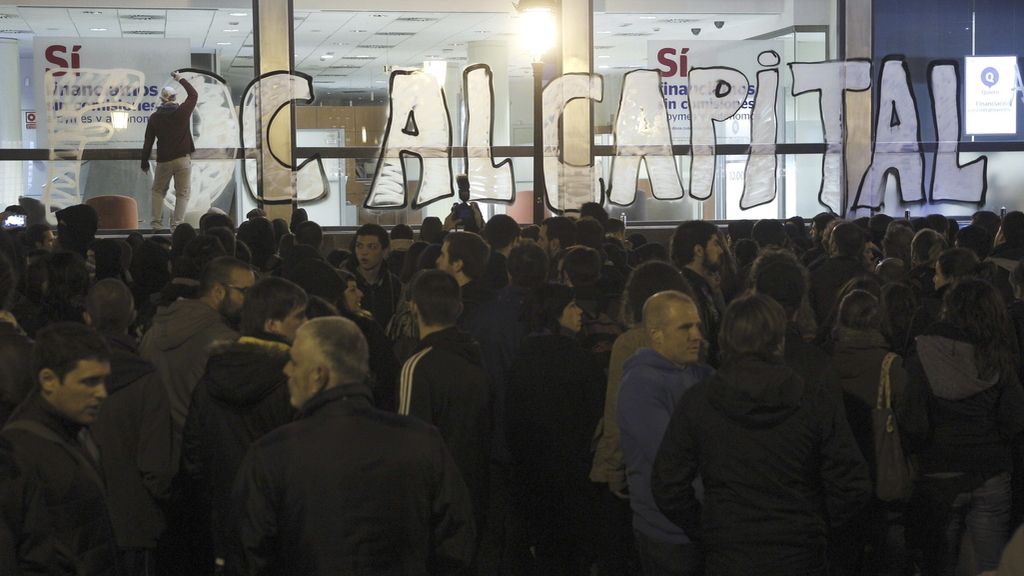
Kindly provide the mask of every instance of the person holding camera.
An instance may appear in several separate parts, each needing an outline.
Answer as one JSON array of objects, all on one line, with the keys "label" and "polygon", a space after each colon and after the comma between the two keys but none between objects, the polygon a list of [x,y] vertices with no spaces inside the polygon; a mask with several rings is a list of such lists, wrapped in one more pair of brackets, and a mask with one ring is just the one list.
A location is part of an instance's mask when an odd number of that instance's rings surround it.
[{"label": "person holding camera", "polygon": [[479,233],[483,229],[484,221],[478,203],[470,201],[470,184],[468,176],[460,173],[456,178],[460,202],[453,205],[452,209],[444,223],[444,230],[460,229],[470,232]]}]

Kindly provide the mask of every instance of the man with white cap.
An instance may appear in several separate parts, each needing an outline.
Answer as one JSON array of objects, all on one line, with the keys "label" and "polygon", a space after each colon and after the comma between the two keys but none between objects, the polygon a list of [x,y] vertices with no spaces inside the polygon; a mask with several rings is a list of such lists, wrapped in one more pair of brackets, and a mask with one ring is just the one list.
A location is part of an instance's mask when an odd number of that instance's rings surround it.
[{"label": "man with white cap", "polygon": [[151,226],[154,230],[162,229],[162,211],[164,199],[171,180],[174,180],[176,202],[171,222],[172,229],[183,221],[190,193],[191,159],[190,154],[195,151],[191,128],[191,115],[197,103],[197,93],[193,86],[178,73],[174,72],[171,76],[185,88],[188,97],[180,105],[176,102],[177,92],[173,86],[165,86],[160,93],[161,104],[149,119],[145,135],[141,166],[142,170],[148,173],[150,157],[154,141],[158,139],[157,162],[152,189]]}]

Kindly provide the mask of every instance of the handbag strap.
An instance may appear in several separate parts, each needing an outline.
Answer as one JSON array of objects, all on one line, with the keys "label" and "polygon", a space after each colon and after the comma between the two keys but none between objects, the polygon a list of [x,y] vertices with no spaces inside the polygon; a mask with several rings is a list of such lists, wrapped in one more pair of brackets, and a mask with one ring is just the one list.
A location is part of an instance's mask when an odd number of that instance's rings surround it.
[{"label": "handbag strap", "polygon": [[876,409],[891,409],[891,396],[890,373],[891,365],[898,355],[889,351],[883,359],[881,365],[880,383],[878,388],[876,404]]},{"label": "handbag strap", "polygon": [[80,449],[68,443],[54,432],[37,421],[21,419],[9,421],[2,430],[21,430],[58,445],[75,460],[85,474],[99,487],[101,491],[105,491],[105,484],[98,469],[98,464],[82,453]]}]

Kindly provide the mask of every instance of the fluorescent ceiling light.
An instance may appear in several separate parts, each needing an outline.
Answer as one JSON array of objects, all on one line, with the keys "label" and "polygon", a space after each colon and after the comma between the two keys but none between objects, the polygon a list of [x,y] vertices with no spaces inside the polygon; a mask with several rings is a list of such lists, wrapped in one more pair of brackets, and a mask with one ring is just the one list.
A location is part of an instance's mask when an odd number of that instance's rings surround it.
[{"label": "fluorescent ceiling light", "polygon": [[218,42],[217,45],[220,46],[226,46],[231,45],[231,42]]},{"label": "fluorescent ceiling light", "polygon": [[90,31],[96,32],[100,32],[107,31],[109,30],[106,28],[90,28]]},{"label": "fluorescent ceiling light", "polygon": [[229,14],[230,16],[237,17],[243,17],[248,16],[248,14],[243,12],[234,12]]},{"label": "fluorescent ceiling light", "polygon": [[226,33],[236,33],[240,31],[237,29],[224,29],[223,32]]}]

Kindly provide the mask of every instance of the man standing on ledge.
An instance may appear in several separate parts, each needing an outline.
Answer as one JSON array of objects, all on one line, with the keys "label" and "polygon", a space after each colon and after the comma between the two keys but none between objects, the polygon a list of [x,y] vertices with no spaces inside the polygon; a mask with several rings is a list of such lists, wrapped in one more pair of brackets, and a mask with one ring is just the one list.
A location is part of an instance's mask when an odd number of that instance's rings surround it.
[{"label": "man standing on ledge", "polygon": [[174,181],[176,202],[171,222],[172,229],[183,221],[190,193],[191,159],[190,154],[195,151],[191,128],[191,115],[197,103],[197,90],[176,71],[171,76],[185,88],[188,97],[179,105],[176,101],[177,94],[173,86],[165,86],[160,92],[161,104],[149,119],[145,135],[141,166],[143,172],[149,172],[149,160],[154,142],[158,139],[157,163],[153,181],[151,203],[151,228],[155,230],[162,229],[162,211],[164,199],[172,177]]}]

